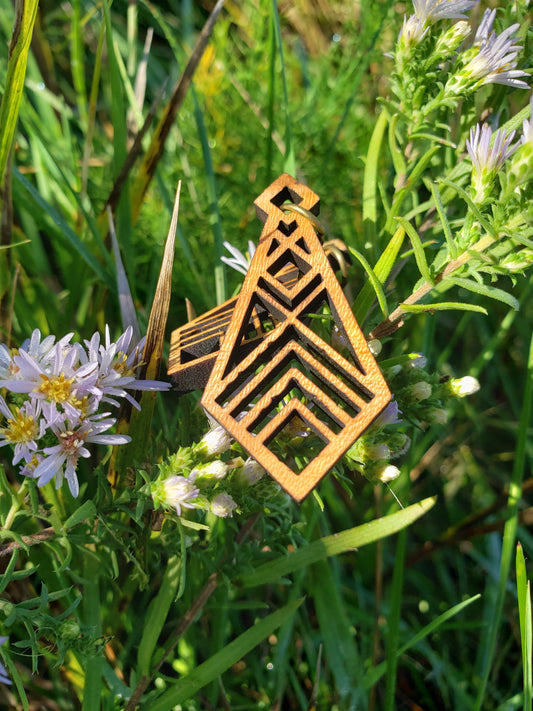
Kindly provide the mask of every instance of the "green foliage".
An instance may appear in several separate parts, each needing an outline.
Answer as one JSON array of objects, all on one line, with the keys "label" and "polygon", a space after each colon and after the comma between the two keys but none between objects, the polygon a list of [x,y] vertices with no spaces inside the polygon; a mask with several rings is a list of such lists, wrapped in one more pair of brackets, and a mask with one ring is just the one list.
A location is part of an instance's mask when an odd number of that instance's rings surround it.
[{"label": "green foliage", "polygon": [[[41,3],[20,0],[0,13],[0,35],[5,52],[0,119],[1,232],[0,247],[0,342],[18,346],[36,328],[59,337],[73,331],[82,340],[109,323],[112,337],[125,329],[119,315],[126,290],[114,257],[107,208],[111,208],[117,241],[141,331],[147,331],[179,179],[182,186],[167,333],[187,321],[186,297],[199,314],[237,291],[241,278],[221,266],[224,239],[241,249],[261,232],[251,203],[282,170],[293,173],[320,195],[326,238],[342,238],[351,256],[345,286],[358,321],[372,340],[403,419],[371,427],[305,502],[297,507],[267,476],[250,484],[243,450],[230,441],[219,452],[208,450],[198,394],[144,393],[140,415],[124,412],[119,427],[136,438],[131,450],[109,452],[96,467],[80,464],[80,496],[20,476],[6,447],[0,448],[0,636],[9,636],[0,656],[13,686],[0,685],[1,708],[118,709],[325,709],[329,710],[531,708],[531,590],[526,563],[533,554],[524,497],[530,488],[532,371],[533,149],[528,96],[521,85],[531,73],[531,17],[527,2],[499,3],[493,25],[498,35],[516,21],[517,75],[506,85],[476,75],[481,39],[473,45],[465,22],[429,18],[420,37],[408,16],[405,28],[392,2],[293,3],[290,8],[269,0],[220,4],[203,34],[213,4],[140,1]],[[492,129],[475,165],[469,131],[484,120]],[[298,431],[282,444],[304,461],[313,439]],[[188,498],[178,512],[165,483],[175,477]],[[471,404],[458,391],[468,373],[482,386]],[[516,596],[509,581],[517,537]],[[330,332],[329,314],[319,314],[317,328]],[[465,12],[479,26],[484,7]],[[154,328],[163,331],[166,308]]]}]

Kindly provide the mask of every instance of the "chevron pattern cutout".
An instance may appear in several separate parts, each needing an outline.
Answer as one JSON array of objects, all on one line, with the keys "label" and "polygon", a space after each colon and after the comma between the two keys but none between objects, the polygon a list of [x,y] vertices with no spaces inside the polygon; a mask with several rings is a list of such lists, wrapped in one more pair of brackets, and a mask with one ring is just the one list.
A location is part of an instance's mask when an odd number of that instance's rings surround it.
[{"label": "chevron pattern cutout", "polygon": [[[311,491],[390,401],[390,392],[361,331],[309,218],[318,213],[319,201],[316,194],[284,173],[255,202],[258,215],[266,223],[202,398],[202,405],[287,492],[299,502]],[[337,338],[342,344],[342,354],[333,346],[331,336],[333,323]],[[300,455],[295,457],[286,441],[300,442]],[[286,201],[299,206],[300,211],[287,213],[282,207]],[[282,276],[290,268],[295,278],[288,282]],[[256,323],[258,314],[262,314],[259,339]]]}]

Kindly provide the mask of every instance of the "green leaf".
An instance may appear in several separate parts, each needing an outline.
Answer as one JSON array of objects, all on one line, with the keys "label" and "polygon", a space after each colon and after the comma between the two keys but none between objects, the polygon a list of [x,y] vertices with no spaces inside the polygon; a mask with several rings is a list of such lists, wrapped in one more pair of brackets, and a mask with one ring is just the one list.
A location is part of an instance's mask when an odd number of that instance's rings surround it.
[{"label": "green leaf", "polygon": [[137,671],[140,678],[149,674],[153,653],[158,639],[166,619],[172,603],[176,597],[181,576],[181,555],[172,555],[165,566],[163,577],[157,594],[151,601],[144,621],[142,637],[138,649]]},{"label": "green leaf", "polygon": [[94,519],[96,515],[96,506],[90,499],[83,504],[67,519],[63,525],[65,531],[75,526],[86,519]]},{"label": "green leaf", "polygon": [[185,677],[179,680],[158,699],[150,702],[150,711],[166,711],[191,698],[202,688],[220,675],[243,657],[276,629],[293,615],[303,601],[302,597],[255,623],[253,626],[197,667]]},{"label": "green leaf", "polygon": [[90,267],[97,277],[111,289],[115,292],[116,286],[113,277],[107,272],[106,272],[87,247],[80,239],[76,233],[72,230],[57,210],[44,199],[26,177],[21,174],[15,167],[13,170],[13,177],[29,194],[29,195],[40,209],[44,218],[49,217],[52,221],[57,229],[59,235],[65,239],[75,253]]},{"label": "green leaf", "polygon": [[[385,283],[390,274],[398,256],[399,251],[403,243],[405,231],[402,227],[398,227],[379,259],[374,268],[373,272],[381,285]],[[357,321],[362,324],[367,316],[373,301],[376,292],[370,279],[362,288],[354,303],[353,310]]]},{"label": "green leaf", "polygon": [[362,214],[365,240],[375,244],[377,232],[377,198],[378,168],[380,152],[387,123],[389,119],[389,114],[384,108],[376,122],[366,156],[363,187],[362,198]]},{"label": "green leaf", "polygon": [[518,599],[522,654],[524,699],[523,709],[528,711],[532,708],[533,694],[533,675],[532,671],[533,657],[531,596],[530,583],[527,578],[525,559],[521,544],[518,542],[516,552],[516,576]]},{"label": "green leaf", "polygon": [[38,0],[29,0],[16,3],[16,18],[11,41],[3,94],[0,106],[0,186],[3,187],[11,148],[16,128],[20,104],[23,92],[28,54],[32,37],[34,24],[38,9]]},{"label": "green leaf", "polygon": [[433,284],[434,282],[426,258],[423,245],[418,234],[409,221],[402,217],[397,217],[396,219],[404,229],[408,236],[411,242],[416,262],[420,272],[425,281],[429,284]]},{"label": "green leaf", "polygon": [[444,207],[438,186],[433,181],[425,181],[432,194],[436,209],[440,219],[445,238],[448,248],[448,252],[451,259],[455,259],[457,255],[457,246],[453,238],[452,232]]},{"label": "green leaf", "polygon": [[386,300],[386,297],[380,282],[371,266],[363,255],[358,251],[349,246],[349,250],[352,255],[357,258],[367,273],[369,282],[373,288],[385,320],[388,316],[389,312]]},{"label": "green leaf", "polygon": [[438,182],[440,182],[459,194],[467,204],[476,219],[481,225],[485,231],[495,239],[499,238],[492,224],[473,201],[470,195],[464,189],[448,180],[444,179]]},{"label": "green leaf", "polygon": [[[480,598],[481,594],[477,594],[472,597],[459,603],[440,615],[424,627],[417,633],[404,645],[398,650],[396,656],[398,658],[407,651],[430,634],[438,629],[448,620],[455,616],[465,608]],[[370,688],[385,674],[388,662],[384,661],[369,671],[363,680],[363,684],[364,688]]]},{"label": "green leaf", "polygon": [[436,498],[430,497],[390,515],[318,540],[294,552],[260,566],[254,571],[241,577],[239,581],[242,586],[249,587],[269,583],[280,580],[284,576],[306,567],[327,557],[355,549],[384,538],[395,533],[409,525],[433,507]]},{"label": "green leaf", "polygon": [[401,303],[400,305],[403,311],[413,313],[420,313],[447,310],[457,310],[478,312],[487,315],[488,313],[486,309],[478,305],[461,302],[438,302],[440,303],[422,304],[409,304]]},{"label": "green leaf", "polygon": [[515,297],[501,289],[476,282],[466,278],[458,277],[447,277],[445,281],[483,296],[498,300],[508,305],[515,310],[518,310],[519,306],[519,302]]}]

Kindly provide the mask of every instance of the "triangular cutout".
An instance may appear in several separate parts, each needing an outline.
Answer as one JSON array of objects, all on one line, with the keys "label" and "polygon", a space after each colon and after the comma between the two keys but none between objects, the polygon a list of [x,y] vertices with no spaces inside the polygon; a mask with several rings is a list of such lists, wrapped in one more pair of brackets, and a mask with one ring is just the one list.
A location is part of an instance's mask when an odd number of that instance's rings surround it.
[{"label": "triangular cutout", "polygon": [[[318,204],[313,193],[286,175],[277,180],[256,202],[260,216],[265,219],[265,226],[202,400],[203,407],[297,500],[301,500],[335,464],[390,400],[390,393],[313,228],[312,222],[299,212],[291,213],[297,226],[288,233],[279,226],[287,216],[281,211],[283,188],[290,184],[292,202],[297,188],[302,198],[299,206],[307,209]],[[297,471],[278,456],[289,422],[298,416],[321,443],[319,451]],[[250,326],[255,306],[272,316],[273,328],[255,341],[250,339]],[[333,346],[329,335],[334,324],[347,342],[346,355],[341,355]],[[296,282],[290,288],[278,278],[281,272],[290,268],[298,269]],[[320,319],[328,321],[326,333]]]}]

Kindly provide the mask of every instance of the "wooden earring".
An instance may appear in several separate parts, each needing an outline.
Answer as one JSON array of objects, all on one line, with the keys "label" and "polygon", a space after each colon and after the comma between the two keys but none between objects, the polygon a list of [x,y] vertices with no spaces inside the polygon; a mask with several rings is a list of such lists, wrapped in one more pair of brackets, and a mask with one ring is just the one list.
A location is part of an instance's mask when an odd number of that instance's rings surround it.
[{"label": "wooden earring", "polygon": [[[264,223],[260,241],[237,299],[189,325],[188,339],[181,334],[180,359],[190,357],[197,369],[202,358],[207,377],[201,404],[292,497],[301,502],[388,404],[391,394],[324,251],[314,225],[319,208],[319,196],[287,174],[283,174],[254,201],[258,215]],[[301,444],[308,435],[315,447],[297,459],[281,454],[278,443],[292,434],[297,432]],[[325,334],[330,332],[332,323],[341,347],[338,351]],[[219,348],[213,362],[212,347]],[[283,209],[288,202],[293,209]],[[224,329],[218,327],[224,319]]]}]

